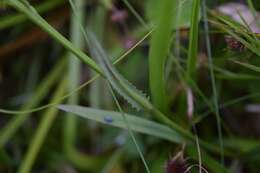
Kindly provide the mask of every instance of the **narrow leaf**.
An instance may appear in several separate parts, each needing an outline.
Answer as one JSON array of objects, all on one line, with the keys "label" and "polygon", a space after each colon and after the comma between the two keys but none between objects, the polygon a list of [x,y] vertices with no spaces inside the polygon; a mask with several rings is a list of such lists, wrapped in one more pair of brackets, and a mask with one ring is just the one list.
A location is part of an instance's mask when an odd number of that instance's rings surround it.
[{"label": "narrow leaf", "polygon": [[251,70],[259,73],[260,71],[260,67],[258,67],[254,65],[242,62],[236,61],[231,61],[237,64],[242,66]]},{"label": "narrow leaf", "polygon": [[200,4],[200,0],[193,0],[192,9],[191,22],[191,26],[189,40],[189,48],[188,55],[187,74],[187,81],[189,78],[193,80],[196,75],[197,56],[198,48],[198,38],[199,32],[198,34],[199,28],[199,16]]},{"label": "narrow leaf", "polygon": [[103,70],[105,76],[116,91],[125,99],[135,108],[139,110],[142,108],[149,110],[153,109],[153,107],[144,94],[140,91],[123,77],[116,69],[112,64],[109,59],[109,58],[100,44],[95,36],[92,32],[88,32],[88,39],[89,45],[91,49],[90,50],[95,57],[98,61],[102,70]]},{"label": "narrow leaf", "polygon": [[151,42],[151,46],[149,52],[149,76],[150,86],[152,101],[157,108],[164,113],[168,112],[168,103],[166,91],[165,72],[165,64],[169,51],[171,40],[171,35],[174,22],[173,22],[177,15],[173,15],[176,13],[177,0],[165,0],[163,1],[157,1],[161,3],[159,3],[156,11],[158,11],[156,18],[156,26],[155,30],[152,35]]},{"label": "narrow leaf", "polygon": [[[86,107],[70,105],[60,105],[58,108],[62,110],[79,116],[83,118],[92,120],[105,124],[125,129],[127,129],[127,127],[120,112],[108,111],[95,109]],[[168,140],[176,143],[180,143],[183,142],[183,139],[177,132],[170,128],[164,125],[142,118],[128,114],[125,114],[130,125],[132,130],[138,132],[149,135]]]}]

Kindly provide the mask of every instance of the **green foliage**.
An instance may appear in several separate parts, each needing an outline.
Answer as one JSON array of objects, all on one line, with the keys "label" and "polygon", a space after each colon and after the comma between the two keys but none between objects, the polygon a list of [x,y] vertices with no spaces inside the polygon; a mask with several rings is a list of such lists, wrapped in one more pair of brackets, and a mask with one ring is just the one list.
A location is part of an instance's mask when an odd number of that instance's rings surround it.
[{"label": "green foliage", "polygon": [[[168,159],[172,161],[182,152],[188,168],[195,172],[232,172],[243,171],[255,173],[259,170],[259,142],[257,138],[259,128],[255,125],[259,99],[259,64],[260,48],[259,35],[252,32],[245,19],[242,24],[232,18],[219,14],[215,8],[220,4],[213,1],[207,1],[193,0],[166,0],[162,1],[150,0],[143,1],[135,0],[125,0],[121,1],[103,0],[99,2],[79,0],[48,0],[43,2],[22,0],[4,0],[4,9],[1,9],[0,26],[1,41],[0,50],[0,61],[3,55],[6,62],[1,61],[0,88],[4,90],[0,96],[0,102],[9,109],[18,109],[18,111],[0,109],[1,113],[15,115],[9,119],[1,116],[0,123],[5,125],[0,132],[0,172],[37,172],[39,167],[44,172],[119,172],[130,172],[164,172],[163,168]],[[54,17],[58,9],[71,14],[70,21],[55,30],[44,18]],[[259,8],[254,1],[247,0],[249,12],[257,19]],[[51,39],[40,37],[41,45],[31,40],[40,29],[47,32]],[[232,38],[235,43],[245,47],[238,50],[225,43],[225,38]],[[29,31],[28,19],[40,28],[34,27]],[[4,50],[14,51],[16,56],[9,56]],[[137,87],[150,92],[151,99]],[[92,83],[99,77],[103,78],[102,82]],[[150,31],[138,41],[136,40],[147,31]],[[254,104],[254,112],[248,108]],[[14,99],[5,98],[17,95]],[[66,59],[62,55],[66,51]],[[63,133],[63,141],[59,138]],[[223,4],[230,1],[222,0]],[[13,11],[9,6],[19,11]],[[91,88],[84,89],[91,84]],[[29,56],[35,57],[32,61]],[[69,12],[67,5],[71,7]],[[150,36],[150,40],[144,41]],[[91,67],[86,69],[84,65]],[[58,113],[58,109],[64,110]],[[114,65],[120,63],[119,67]],[[134,55],[129,54],[134,51]],[[80,84],[84,80],[88,81]],[[47,109],[41,114],[43,109]]]},{"label": "green foliage", "polygon": [[[26,21],[27,20],[26,16],[22,13],[17,13],[19,14],[13,14],[5,16],[0,18],[0,29],[3,29],[14,26]],[[65,2],[64,0],[59,0],[51,1],[53,0],[49,0],[45,2],[44,2],[34,8],[41,14],[42,13],[44,13],[56,7]]]},{"label": "green foliage", "polygon": [[[63,58],[59,64],[57,64],[56,68],[47,75],[46,79],[42,81],[39,86],[36,90],[32,98],[27,103],[22,106],[21,111],[22,112],[25,110],[31,109],[39,105],[42,100],[47,94],[50,90],[51,88],[64,70],[65,66],[65,59]],[[1,129],[0,138],[0,148],[4,147],[13,135],[20,127],[30,115],[30,113],[20,113],[14,117],[8,123],[5,127]]]},{"label": "green foliage", "polygon": [[[192,1],[186,0],[174,0],[173,3],[170,4],[171,6],[167,8],[171,8],[173,13],[169,14],[172,16],[168,16],[171,21],[172,19],[172,23],[174,23],[174,25],[171,25],[172,29],[177,29],[181,27],[190,27],[191,21],[190,23],[190,19],[192,8]],[[160,14],[161,13],[160,10],[150,10],[153,9],[158,9],[161,3],[161,1],[153,0],[146,0],[146,17],[152,24],[156,26],[157,24],[156,19]],[[181,16],[178,21],[178,23],[176,23],[176,19],[178,15]]]},{"label": "green foliage", "polygon": [[88,39],[91,44],[90,46],[94,56],[97,58],[101,67],[104,72],[106,78],[117,92],[132,105],[132,106],[138,110],[144,109],[148,111],[152,111],[153,107],[149,102],[144,94],[133,86],[133,85],[120,75],[109,60],[109,59],[99,43],[98,42],[96,38],[93,34],[93,33],[89,32]]},{"label": "green foliage", "polygon": [[49,34],[66,48],[74,54],[85,63],[89,65],[96,71],[101,74],[102,74],[99,68],[95,62],[83,52],[78,48],[76,47],[69,41],[56,30],[42,18],[34,8],[30,4],[26,3],[25,4],[19,1],[15,0],[8,0],[7,3],[23,13],[27,15],[27,17],[31,19],[34,23],[38,25]]},{"label": "green foliage", "polygon": [[198,44],[199,25],[199,18],[200,4],[200,0],[194,0],[192,6],[192,13],[190,17],[191,22],[191,26],[189,34],[189,41],[188,58],[187,67],[187,71],[186,75],[187,81],[195,78],[197,71],[196,73],[197,62]]},{"label": "green foliage", "polygon": [[[184,140],[183,139],[177,132],[172,129],[168,127],[149,120],[132,115],[128,114],[125,114],[130,125],[131,129],[131,130],[145,134],[150,135],[171,141],[172,142],[179,143]],[[98,109],[96,109],[85,107],[69,105],[60,105],[59,108],[60,109],[67,112],[72,113],[86,119],[97,121],[97,122],[110,125],[113,126],[122,128],[127,129],[127,125],[126,125],[120,112],[107,111]]]},{"label": "green foliage", "polygon": [[[55,119],[58,113],[58,110],[54,108],[56,107],[52,107],[48,109],[47,109],[43,116],[38,128],[36,131],[34,136],[28,148],[28,150],[23,160],[20,165],[20,167],[17,172],[20,173],[26,173],[31,172],[33,164],[34,164],[35,160],[38,155],[39,151],[42,146]],[[66,83],[67,82],[65,78],[64,80],[60,82],[59,89],[58,87],[56,92],[55,92],[53,97],[51,101],[56,102],[54,101],[58,101],[60,97],[64,94]]]},{"label": "green foliage", "polygon": [[177,1],[173,0],[160,1],[157,7],[158,9],[158,13],[155,19],[155,31],[153,32],[150,45],[151,45],[149,53],[149,74],[151,94],[152,100],[156,107],[160,110],[165,113],[168,111],[168,103],[166,94],[165,75],[165,63],[169,52],[171,37],[172,30],[174,22],[173,22],[175,17],[174,14],[178,11],[173,9],[177,5]]}]

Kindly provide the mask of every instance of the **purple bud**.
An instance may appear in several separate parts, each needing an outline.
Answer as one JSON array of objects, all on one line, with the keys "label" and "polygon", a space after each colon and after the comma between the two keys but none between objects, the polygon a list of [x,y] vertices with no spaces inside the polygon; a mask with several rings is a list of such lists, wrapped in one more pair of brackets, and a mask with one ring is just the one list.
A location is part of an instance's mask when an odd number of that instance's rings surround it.
[{"label": "purple bud", "polygon": [[130,37],[126,37],[123,41],[123,45],[125,49],[129,49],[133,47],[134,46],[136,42],[134,38]]},{"label": "purple bud", "polygon": [[111,15],[111,21],[117,23],[123,22],[128,16],[128,14],[126,10],[114,10]]},{"label": "purple bud", "polygon": [[176,157],[173,158],[166,163],[166,165],[165,169],[166,173],[185,173],[187,169],[186,162],[182,157],[182,154],[177,154]]},{"label": "purple bud", "polygon": [[241,52],[245,50],[246,48],[244,45],[233,37],[229,36],[225,36],[225,40],[228,46],[231,50],[236,50]]}]

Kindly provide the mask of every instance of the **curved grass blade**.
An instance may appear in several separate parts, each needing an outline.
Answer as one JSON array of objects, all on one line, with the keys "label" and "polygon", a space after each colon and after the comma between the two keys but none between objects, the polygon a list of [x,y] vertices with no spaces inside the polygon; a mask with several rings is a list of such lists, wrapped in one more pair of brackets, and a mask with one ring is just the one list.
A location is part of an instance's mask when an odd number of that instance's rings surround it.
[{"label": "curved grass blade", "polygon": [[[193,141],[195,139],[191,135],[176,124],[169,124],[173,128],[170,128],[167,126],[142,118],[128,114],[125,114],[129,123],[134,131],[164,139],[176,143],[180,143],[187,142],[187,138]],[[121,117],[121,113],[112,111],[107,111],[101,110],[85,107],[73,105],[61,105],[57,107],[62,110],[67,112],[72,113],[81,117],[99,122],[105,124],[126,129],[127,128],[122,116]],[[214,145],[200,139],[200,145],[206,149],[215,153],[219,153],[219,148]],[[231,156],[234,154],[230,151],[226,151],[225,154]],[[190,143],[194,146],[194,142]]]},{"label": "curved grass blade", "polygon": [[90,45],[90,50],[95,57],[98,61],[105,76],[110,83],[117,92],[127,101],[135,108],[138,110],[144,108],[147,110],[152,110],[153,108],[152,104],[151,104],[143,93],[135,88],[135,86],[134,86],[118,73],[116,69],[112,64],[106,54],[104,50],[93,33],[89,31],[88,34],[88,38]]},{"label": "curved grass blade", "polygon": [[143,109],[149,113],[155,115],[157,119],[173,128],[173,129],[177,131],[188,139],[194,141],[194,138],[190,132],[185,129],[168,118],[161,112],[151,104],[141,91],[138,90],[124,78],[117,72],[116,68],[112,65],[101,46],[94,35],[90,32],[89,33],[88,39],[91,44],[91,50],[98,60],[101,68],[104,72],[105,77],[107,78],[109,82],[116,91],[122,96],[134,107],[138,109]]},{"label": "curved grass blade", "polygon": [[260,71],[260,67],[250,64],[246,63],[233,60],[232,62],[236,63],[237,64],[242,66],[251,70],[259,73]]},{"label": "curved grass blade", "polygon": [[[170,128],[164,125],[142,118],[128,114],[125,114],[129,123],[131,127],[131,130],[145,134],[153,136],[173,142],[178,143],[180,143],[184,141],[184,140],[177,132]],[[79,116],[83,118],[93,120],[101,123],[106,124],[117,127],[127,129],[125,122],[120,112],[108,111],[90,108],[86,107],[71,105],[61,105],[57,107],[62,110]]]},{"label": "curved grass blade", "polygon": [[[52,102],[54,103],[49,103],[45,105],[40,106],[35,108],[22,110],[20,111],[4,109],[0,109],[0,113],[8,114],[12,115],[19,114],[26,114],[36,112],[47,108],[53,106],[55,106],[59,103],[56,103]],[[113,64],[117,64],[124,59],[125,59],[128,54],[129,54],[139,45],[148,37],[149,37],[152,32],[152,29],[151,31],[144,35],[135,45],[113,61]],[[98,74],[97,74],[90,79],[84,83],[79,86],[74,90],[61,97],[60,100],[63,100],[73,95],[78,92],[79,92],[84,88],[93,82],[101,76]]]}]

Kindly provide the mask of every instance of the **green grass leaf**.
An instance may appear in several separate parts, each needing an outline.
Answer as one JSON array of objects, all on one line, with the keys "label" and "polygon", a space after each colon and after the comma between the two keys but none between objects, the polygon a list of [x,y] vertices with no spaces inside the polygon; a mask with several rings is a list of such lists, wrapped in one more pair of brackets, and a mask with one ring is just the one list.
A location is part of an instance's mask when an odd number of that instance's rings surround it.
[{"label": "green grass leaf", "polygon": [[114,89],[125,99],[134,107],[138,109],[143,109],[149,113],[155,115],[157,119],[158,119],[162,122],[170,126],[174,129],[179,132],[184,136],[190,139],[192,139],[193,138],[191,134],[185,129],[179,125],[167,118],[165,115],[152,105],[142,92],[138,90],[122,76],[118,73],[116,69],[112,64],[106,54],[104,50],[99,43],[93,33],[89,32],[88,38],[88,42],[92,44],[89,45],[90,49],[96,57],[97,58],[106,78]]},{"label": "green grass leaf", "polygon": [[189,46],[188,53],[187,72],[187,81],[189,78],[193,80],[196,75],[197,56],[198,50],[198,38],[199,32],[198,34],[199,26],[199,18],[200,4],[200,0],[193,0],[192,9],[191,22],[191,26],[189,34]]},{"label": "green grass leaf", "polygon": [[[179,143],[183,142],[183,138],[175,131],[168,127],[152,121],[132,115],[128,114],[124,114],[127,118],[128,122],[131,127],[131,130],[145,134],[153,136],[173,142],[178,143]],[[83,118],[92,120],[105,124],[121,128],[127,129],[126,123],[125,122],[120,112],[107,111],[103,110],[95,109],[86,107],[70,105],[61,105],[57,107],[62,110],[79,116]]]},{"label": "green grass leaf", "polygon": [[[169,128],[168,126],[157,123],[152,121],[129,114],[125,114],[126,117],[130,125],[132,130],[138,132],[149,135],[153,136],[170,141],[175,143],[179,143],[188,142],[187,139],[190,139],[191,145],[195,145],[193,144],[194,139],[192,135],[184,129],[176,124],[173,123],[169,124],[172,128]],[[127,127],[120,112],[108,111],[101,110],[85,107],[73,105],[61,105],[57,107],[64,111],[80,116],[80,117],[92,120],[105,124],[126,129]],[[200,145],[206,149],[215,153],[219,153],[219,149],[214,145],[200,139]],[[224,153],[226,154],[233,155],[229,151]]]},{"label": "green grass leaf", "polygon": [[235,60],[231,61],[237,64],[242,66],[251,70],[259,73],[260,71],[260,67],[258,67],[254,65],[242,62],[238,61],[233,61]]},{"label": "green grass leaf", "polygon": [[[173,6],[168,8],[170,8],[175,12],[171,14],[173,16],[168,18],[172,19],[172,22],[175,22],[175,18],[178,13],[180,15],[180,19],[176,25],[172,25],[172,28],[170,29],[177,29],[183,27],[189,27],[190,25],[190,19],[192,8],[192,1],[190,0],[172,0],[177,2],[171,5]],[[149,0],[147,1],[146,2],[146,8],[145,12],[146,17],[152,24],[157,23],[153,20],[160,14],[159,10],[152,10],[158,8],[159,4],[163,1],[153,0]]]},{"label": "green grass leaf", "polygon": [[116,91],[127,101],[135,108],[138,110],[143,109],[149,110],[149,111],[153,109],[153,107],[144,94],[133,85],[124,78],[116,69],[112,64],[109,59],[109,58],[93,33],[89,31],[88,34],[88,39],[90,50],[95,57],[98,61],[103,71],[106,78],[110,83],[115,90]]},{"label": "green grass leaf", "polygon": [[150,86],[152,101],[157,108],[164,113],[168,112],[168,104],[166,92],[165,71],[165,64],[169,51],[171,40],[171,36],[172,30],[174,23],[174,19],[176,18],[175,14],[177,10],[173,10],[177,7],[177,0],[165,0],[158,3],[158,7],[154,8],[153,11],[158,11],[157,16],[155,16],[155,29],[152,35],[151,39],[151,43],[149,53],[149,76]]}]

